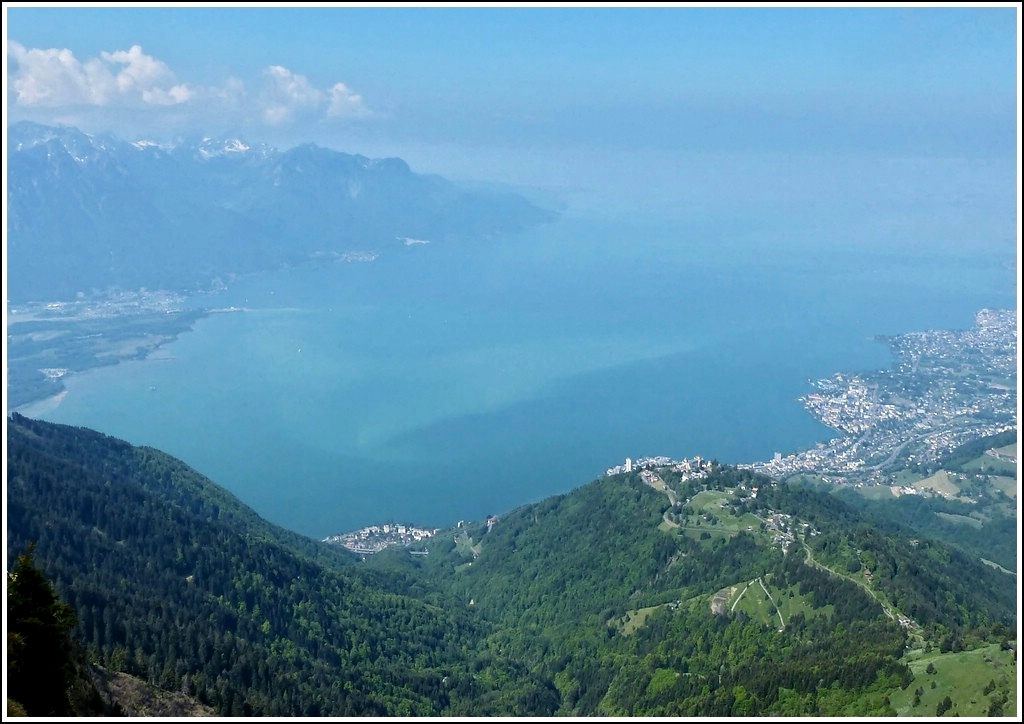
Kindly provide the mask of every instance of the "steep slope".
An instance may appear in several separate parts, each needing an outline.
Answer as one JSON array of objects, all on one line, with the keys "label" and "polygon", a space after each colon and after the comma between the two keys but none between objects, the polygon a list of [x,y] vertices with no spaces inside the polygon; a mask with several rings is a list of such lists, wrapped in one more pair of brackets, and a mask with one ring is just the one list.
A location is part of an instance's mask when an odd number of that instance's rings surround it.
[{"label": "steep slope", "polygon": [[81,635],[100,663],[171,690],[191,693],[223,714],[337,715],[438,714],[451,703],[443,678],[459,669],[463,648],[476,632],[463,607],[448,605],[443,596],[401,576],[369,571],[345,553],[268,525],[230,495],[179,462],[155,450],[134,447],[92,431],[49,424],[14,416],[8,420],[7,543],[10,558],[36,541],[36,559],[63,599],[79,613]]},{"label": "steep slope", "polygon": [[91,680],[80,649],[71,633],[77,624],[76,614],[72,608],[60,600],[49,581],[34,563],[31,548],[18,557],[17,564],[8,574],[5,581],[6,666],[5,677],[6,712],[8,716],[46,716],[95,715],[103,712],[99,693]]}]

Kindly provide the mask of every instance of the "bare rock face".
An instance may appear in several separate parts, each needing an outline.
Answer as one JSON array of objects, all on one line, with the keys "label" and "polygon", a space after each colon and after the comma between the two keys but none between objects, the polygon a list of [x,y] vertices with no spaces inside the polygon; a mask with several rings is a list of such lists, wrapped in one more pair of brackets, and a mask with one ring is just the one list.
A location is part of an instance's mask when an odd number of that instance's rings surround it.
[{"label": "bare rock face", "polygon": [[93,682],[103,699],[105,711],[110,715],[133,717],[192,717],[215,716],[215,711],[192,697],[180,692],[170,692],[151,685],[139,679],[123,673],[110,671],[101,667],[92,667],[91,672]]}]

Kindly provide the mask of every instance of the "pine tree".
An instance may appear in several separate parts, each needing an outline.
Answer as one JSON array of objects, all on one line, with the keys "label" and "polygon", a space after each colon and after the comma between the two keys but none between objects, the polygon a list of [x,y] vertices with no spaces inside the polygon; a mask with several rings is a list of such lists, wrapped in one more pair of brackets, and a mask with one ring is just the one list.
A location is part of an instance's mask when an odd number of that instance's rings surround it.
[{"label": "pine tree", "polygon": [[8,644],[7,657],[8,685],[8,708],[12,700],[21,706],[29,716],[63,716],[72,713],[68,692],[74,673],[69,633],[78,623],[73,609],[58,598],[46,576],[34,565],[33,546],[19,556],[14,571],[8,574],[6,595]]}]

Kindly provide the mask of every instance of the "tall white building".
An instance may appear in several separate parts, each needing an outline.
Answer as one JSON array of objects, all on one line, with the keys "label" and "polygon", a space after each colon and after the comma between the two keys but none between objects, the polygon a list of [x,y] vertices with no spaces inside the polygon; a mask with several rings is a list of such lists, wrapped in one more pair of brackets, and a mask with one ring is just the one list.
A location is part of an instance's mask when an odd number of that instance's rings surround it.
[{"label": "tall white building", "polygon": [[632,461],[628,456],[625,460],[625,472],[629,473],[632,469]]}]

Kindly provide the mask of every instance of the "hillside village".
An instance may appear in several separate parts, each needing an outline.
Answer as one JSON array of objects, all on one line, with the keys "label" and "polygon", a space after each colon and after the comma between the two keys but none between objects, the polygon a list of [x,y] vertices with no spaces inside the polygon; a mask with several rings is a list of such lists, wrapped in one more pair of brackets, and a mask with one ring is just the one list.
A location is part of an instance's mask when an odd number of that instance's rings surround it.
[{"label": "hillside village", "polygon": [[409,524],[386,523],[388,524],[368,526],[355,531],[329,536],[322,541],[329,544],[341,545],[355,553],[362,554],[373,554],[393,546],[409,546],[426,540],[437,534],[438,529],[424,528]]}]

